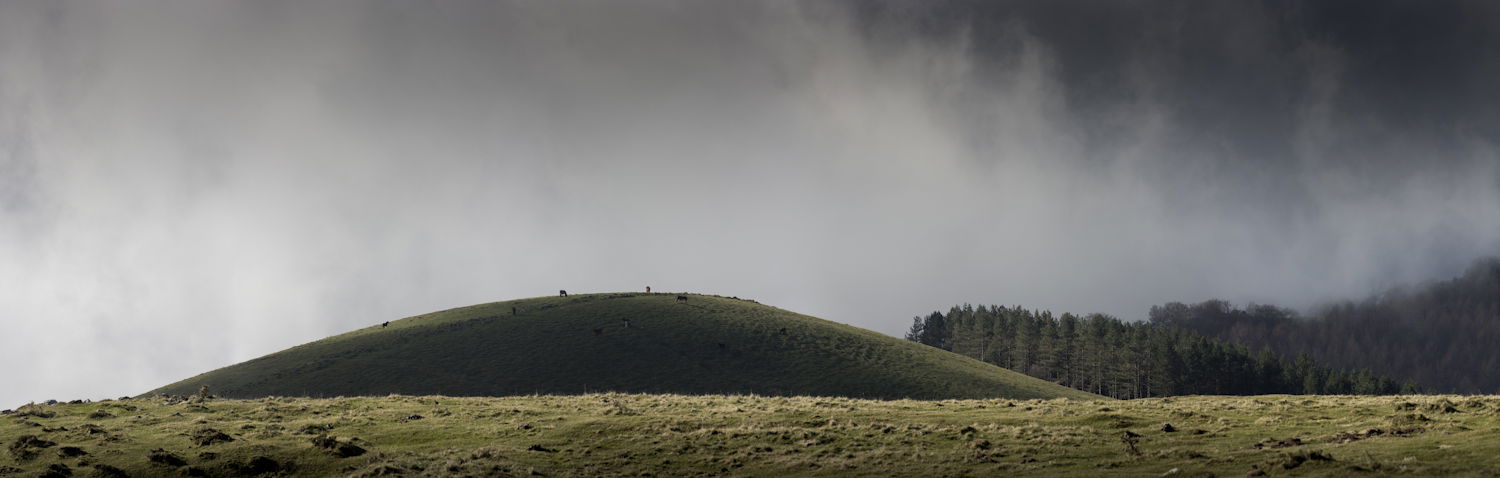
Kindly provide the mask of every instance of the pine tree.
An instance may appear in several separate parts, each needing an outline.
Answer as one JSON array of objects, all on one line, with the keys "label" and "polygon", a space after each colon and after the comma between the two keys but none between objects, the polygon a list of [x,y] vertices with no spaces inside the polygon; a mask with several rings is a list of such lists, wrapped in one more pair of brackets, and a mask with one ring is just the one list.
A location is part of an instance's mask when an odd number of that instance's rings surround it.
[{"label": "pine tree", "polygon": [[915,316],[913,319],[913,323],[905,336],[906,340],[922,343],[922,339],[924,338],[924,326],[925,326],[923,318],[919,316]]},{"label": "pine tree", "polygon": [[1070,313],[1064,313],[1060,318],[1058,327],[1059,343],[1055,355],[1059,370],[1057,372],[1062,384],[1072,387],[1077,387],[1077,350],[1078,318]]},{"label": "pine tree", "polygon": [[939,312],[933,312],[926,319],[922,328],[922,335],[919,341],[924,344],[932,346],[945,350],[951,350],[949,332],[944,315]]}]

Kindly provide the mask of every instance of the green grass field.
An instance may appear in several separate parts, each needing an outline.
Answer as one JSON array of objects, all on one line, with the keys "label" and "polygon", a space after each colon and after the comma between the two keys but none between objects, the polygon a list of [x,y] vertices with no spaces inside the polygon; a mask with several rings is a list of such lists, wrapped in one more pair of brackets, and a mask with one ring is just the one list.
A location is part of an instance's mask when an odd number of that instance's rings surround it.
[{"label": "green grass field", "polygon": [[668,293],[648,294],[618,293],[533,298],[451,309],[364,328],[207,373],[149,392],[186,395],[205,384],[223,396],[242,398],[269,396],[381,396],[393,393],[412,395],[482,396],[611,392],[696,394],[740,394],[938,399],[955,398],[1093,398],[1097,396],[1034,378],[962,356],[862,329],[735,298]]},{"label": "green grass field", "polygon": [[[1246,476],[1455,475],[1496,476],[1500,471],[1500,397],[1420,396],[1368,397],[1322,396],[1192,397],[1118,401],[1073,390],[930,347],[736,298],[669,294],[597,294],[498,302],[432,313],[357,330],[193,377],[129,400],[25,406],[0,418],[0,440],[7,448],[0,476],[1128,476]],[[192,394],[201,386],[230,399]]]},{"label": "green grass field", "polygon": [[[243,476],[280,474],[306,476],[1209,476],[1495,476],[1500,470],[1500,397],[1422,396],[1362,397],[1334,396],[1187,397],[1122,401],[992,399],[931,401],[785,397],[593,394],[577,396],[527,396],[492,398],[413,397],[213,399],[201,401],[159,398],[27,407],[0,419],[0,435],[9,451],[0,461],[0,475],[34,475],[64,469],[76,476]],[[1121,436],[1135,433],[1134,453]]]}]

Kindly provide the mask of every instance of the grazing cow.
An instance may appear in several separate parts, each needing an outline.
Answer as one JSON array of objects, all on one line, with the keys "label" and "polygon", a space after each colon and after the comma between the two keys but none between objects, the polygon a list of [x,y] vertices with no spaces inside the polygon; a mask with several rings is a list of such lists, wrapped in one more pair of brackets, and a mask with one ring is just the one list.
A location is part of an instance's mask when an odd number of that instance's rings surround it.
[{"label": "grazing cow", "polygon": [[676,300],[681,301],[686,301],[688,300],[687,296],[683,295],[678,295],[676,298]]},{"label": "grazing cow", "polygon": [[568,296],[568,292],[567,294],[566,290],[560,290],[559,292],[559,296],[564,297]]},{"label": "grazing cow", "polygon": [[724,343],[717,343],[718,347],[722,350],[727,349],[727,345]]},{"label": "grazing cow", "polygon": [[382,324],[382,328],[388,327],[389,323],[388,321]]},{"label": "grazing cow", "polygon": [[783,328],[780,328],[779,333],[781,335],[787,335],[787,330],[784,326]]}]

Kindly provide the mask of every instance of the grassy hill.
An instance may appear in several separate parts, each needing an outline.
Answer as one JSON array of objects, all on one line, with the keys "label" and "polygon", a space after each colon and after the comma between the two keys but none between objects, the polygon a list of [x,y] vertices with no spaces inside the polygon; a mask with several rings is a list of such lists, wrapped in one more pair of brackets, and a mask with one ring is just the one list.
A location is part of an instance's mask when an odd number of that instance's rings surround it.
[{"label": "grassy hill", "polygon": [[408,395],[487,396],[605,392],[693,394],[741,394],[933,399],[956,398],[1064,398],[1095,399],[1100,397],[1030,377],[952,353],[868,331],[735,298],[697,295],[616,293],[534,298],[464,307],[407,318],[338,335],[180,381],[146,394],[188,395],[205,384],[217,395],[228,397],[305,396],[309,397]]},{"label": "grassy hill", "polygon": [[[593,394],[576,396],[281,398],[246,400],[147,399],[30,406],[0,416],[0,476],[410,476],[1340,476],[1495,476],[1500,470],[1500,397],[1426,396],[1351,397],[1337,396],[1180,397],[1123,401],[1021,400],[872,401],[842,398]],[[1126,432],[1138,435],[1127,445]]]}]

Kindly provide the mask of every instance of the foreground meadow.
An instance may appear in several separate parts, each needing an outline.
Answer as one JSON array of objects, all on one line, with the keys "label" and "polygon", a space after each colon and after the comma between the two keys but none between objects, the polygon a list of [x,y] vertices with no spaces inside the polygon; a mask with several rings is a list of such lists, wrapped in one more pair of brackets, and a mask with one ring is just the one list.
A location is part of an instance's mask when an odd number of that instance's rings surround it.
[{"label": "foreground meadow", "polygon": [[1500,475],[1500,396],[1310,396],[1182,397],[1126,401],[1014,400],[879,401],[830,398],[594,394],[590,395],[469,398],[399,396],[325,399],[279,398],[244,400],[175,397],[26,406],[0,417],[0,436],[8,450],[0,461],[0,475],[103,476],[395,476],[871,476],[1259,476]]}]

